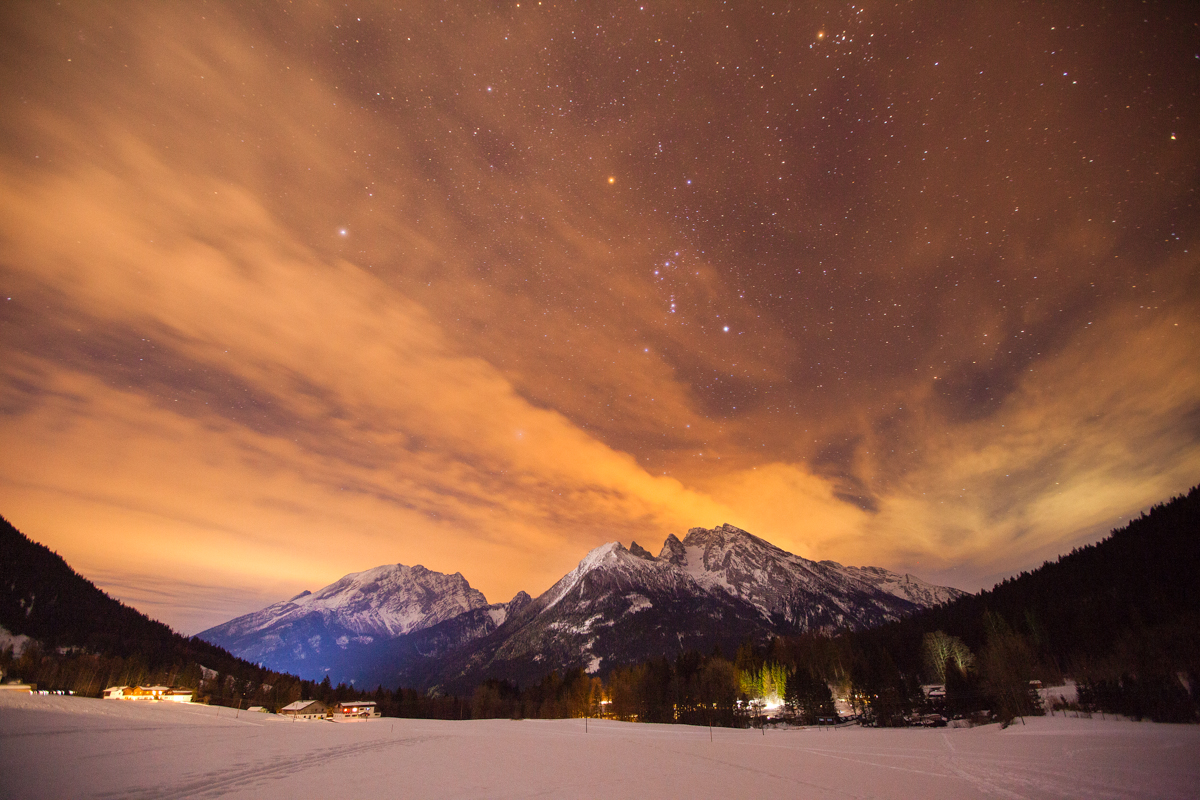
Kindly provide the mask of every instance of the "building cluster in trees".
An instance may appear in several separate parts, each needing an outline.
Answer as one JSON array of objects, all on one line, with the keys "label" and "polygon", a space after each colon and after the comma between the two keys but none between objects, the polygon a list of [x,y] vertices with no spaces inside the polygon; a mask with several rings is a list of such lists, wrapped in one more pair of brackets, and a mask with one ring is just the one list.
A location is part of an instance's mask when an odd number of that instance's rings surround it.
[{"label": "building cluster in trees", "polygon": [[694,651],[679,654],[674,660],[663,658],[613,670],[603,681],[580,670],[561,677],[554,673],[524,690],[510,682],[489,680],[477,688],[471,702],[472,717],[601,717],[630,721],[726,726],[742,726],[758,723],[770,714],[813,724],[836,717],[831,689],[823,679],[808,673],[799,676],[789,665],[769,658],[769,652],[746,644],[731,662],[718,652],[708,656]]}]

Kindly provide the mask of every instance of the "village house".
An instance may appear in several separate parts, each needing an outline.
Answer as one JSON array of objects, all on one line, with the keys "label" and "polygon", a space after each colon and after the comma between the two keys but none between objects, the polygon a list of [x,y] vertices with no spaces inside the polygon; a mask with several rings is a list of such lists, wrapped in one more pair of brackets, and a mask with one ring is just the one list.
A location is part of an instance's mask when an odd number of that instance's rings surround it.
[{"label": "village house", "polygon": [[335,718],[344,720],[359,719],[367,719],[380,716],[374,701],[356,701],[352,702],[343,702],[339,703],[335,712]]},{"label": "village house", "polygon": [[318,700],[300,700],[289,704],[280,710],[281,715],[289,716],[295,719],[323,719],[327,716],[328,708],[324,703]]},{"label": "village house", "polygon": [[190,703],[193,697],[193,690],[187,689],[173,689],[169,687],[158,685],[160,686],[115,686],[105,689],[103,695],[105,699],[144,700]]}]

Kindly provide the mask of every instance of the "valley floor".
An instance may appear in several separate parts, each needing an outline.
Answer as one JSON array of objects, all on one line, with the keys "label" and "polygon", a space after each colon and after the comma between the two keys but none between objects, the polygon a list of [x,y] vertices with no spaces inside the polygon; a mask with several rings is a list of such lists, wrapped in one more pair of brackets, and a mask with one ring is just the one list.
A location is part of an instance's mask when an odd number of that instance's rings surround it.
[{"label": "valley floor", "polygon": [[733,730],[705,728],[592,721],[573,720],[453,722],[381,719],[345,723],[290,721],[274,716],[197,705],[155,704],[0,692],[0,798],[339,798],[676,797],[699,798],[975,798],[1196,798],[1200,780],[1200,726],[1175,726],[1096,719],[1032,718],[1008,728],[872,730],[855,727],[777,731]]}]

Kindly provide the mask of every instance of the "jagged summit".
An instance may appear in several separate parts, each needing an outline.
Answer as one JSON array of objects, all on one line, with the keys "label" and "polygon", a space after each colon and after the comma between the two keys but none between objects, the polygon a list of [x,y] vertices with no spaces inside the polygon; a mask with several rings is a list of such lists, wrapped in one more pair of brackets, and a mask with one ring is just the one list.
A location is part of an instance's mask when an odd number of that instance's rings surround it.
[{"label": "jagged summit", "polygon": [[804,559],[730,524],[710,529],[692,528],[683,540],[669,534],[657,558],[633,541],[627,550],[620,542],[608,542],[587,553],[577,566],[522,612],[484,640],[467,660],[442,674],[443,681],[465,685],[484,676],[529,679],[538,668],[600,670],[617,663],[630,663],[688,649],[710,650],[715,645],[735,648],[748,636],[760,639],[812,629],[858,628],[900,618],[922,607],[957,596],[958,591],[914,581],[880,568],[855,568]]},{"label": "jagged summit", "polygon": [[654,559],[653,555],[647,550],[639,545],[636,541],[632,541],[630,546],[629,551],[632,554],[639,557],[647,559]]},{"label": "jagged summit", "polygon": [[574,591],[582,601],[603,592],[638,591],[649,589],[675,591],[691,579],[650,556],[648,552],[638,546],[639,554],[627,549],[619,542],[609,542],[592,550],[580,561],[579,565],[548,590],[540,599],[545,613]]},{"label": "jagged summit", "polygon": [[661,550],[658,559],[678,565],[682,565],[686,558],[686,551],[681,541],[673,534],[669,534]]},{"label": "jagged summit", "polygon": [[711,529],[706,529],[702,527],[694,527],[689,529],[683,542],[713,541],[722,542],[728,540],[734,540],[749,539],[761,545],[774,548],[783,552],[781,548],[776,547],[769,542],[729,523],[724,523]]},{"label": "jagged summit", "polygon": [[919,608],[943,603],[963,594],[958,590],[912,580],[878,567],[846,567],[831,561],[815,562],[793,554],[759,537],[727,523],[711,529],[691,528],[682,542],[670,535],[664,544],[663,555],[709,590],[725,592],[753,605],[766,619],[779,619],[803,629],[811,627],[856,627],[896,619]]}]

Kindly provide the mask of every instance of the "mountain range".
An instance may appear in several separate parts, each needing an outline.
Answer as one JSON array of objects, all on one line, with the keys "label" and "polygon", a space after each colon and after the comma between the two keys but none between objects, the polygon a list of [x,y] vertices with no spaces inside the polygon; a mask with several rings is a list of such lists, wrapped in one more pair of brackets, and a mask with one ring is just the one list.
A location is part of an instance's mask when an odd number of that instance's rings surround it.
[{"label": "mountain range", "polygon": [[[710,646],[761,663],[768,653],[795,676],[851,682],[873,719],[902,717],[914,708],[897,705],[917,682],[930,679],[925,642],[930,633],[959,638],[977,661],[955,686],[962,713],[999,708],[1013,714],[1029,680],[1077,679],[1083,708],[1166,722],[1195,722],[1200,678],[1200,486],[1153,508],[1110,536],[993,587],[835,638],[786,636],[769,647],[739,648],[746,641],[815,624],[826,629],[870,606],[862,598],[880,590],[893,610],[961,594],[879,570],[805,561],[733,528],[696,529],[678,543],[670,536],[657,558],[638,545],[603,545],[536,601],[522,592],[507,604],[485,605],[461,577],[394,565],[349,576],[321,593],[304,593],[258,618],[258,623],[286,615],[304,624],[329,616],[328,634],[342,631],[305,664],[311,675],[355,682],[359,689],[328,685],[263,668],[196,637],[188,639],[105,594],[45,546],[32,541],[0,516],[0,672],[45,688],[96,697],[108,686],[135,683],[195,687],[204,702],[242,708],[256,704],[277,709],[303,696],[332,701],[375,697],[388,715],[459,719],[465,714],[561,715],[580,678],[633,663],[649,666],[614,681],[627,687],[632,674],[650,720],[672,721],[671,699],[697,690],[698,671],[723,662],[703,657]],[[506,676],[523,687],[487,686],[496,702],[466,709],[461,700],[481,679]],[[256,627],[247,620],[236,634],[253,643]],[[281,640],[296,639],[285,623],[274,630]],[[546,672],[556,666],[569,671],[554,681]],[[832,578],[833,587],[822,596],[816,586]],[[455,614],[454,594],[470,609]],[[804,591],[818,602],[803,606]]]},{"label": "mountain range", "polygon": [[616,541],[594,548],[576,567],[536,599],[522,592],[507,603],[491,604],[459,574],[447,575],[418,566],[387,565],[349,575],[314,593],[308,592],[206,630],[197,636],[252,662],[312,679],[325,677],[363,687],[400,685],[446,691],[467,690],[488,677],[530,682],[555,669],[607,673],[611,668],[690,650],[735,652],[740,643],[811,630],[857,629],[895,620],[960,597],[964,592],[874,567],[846,567],[831,561],[814,562],[787,552],[728,523],[713,529],[692,528],[683,540],[670,534],[657,557],[633,541],[628,549]]}]

